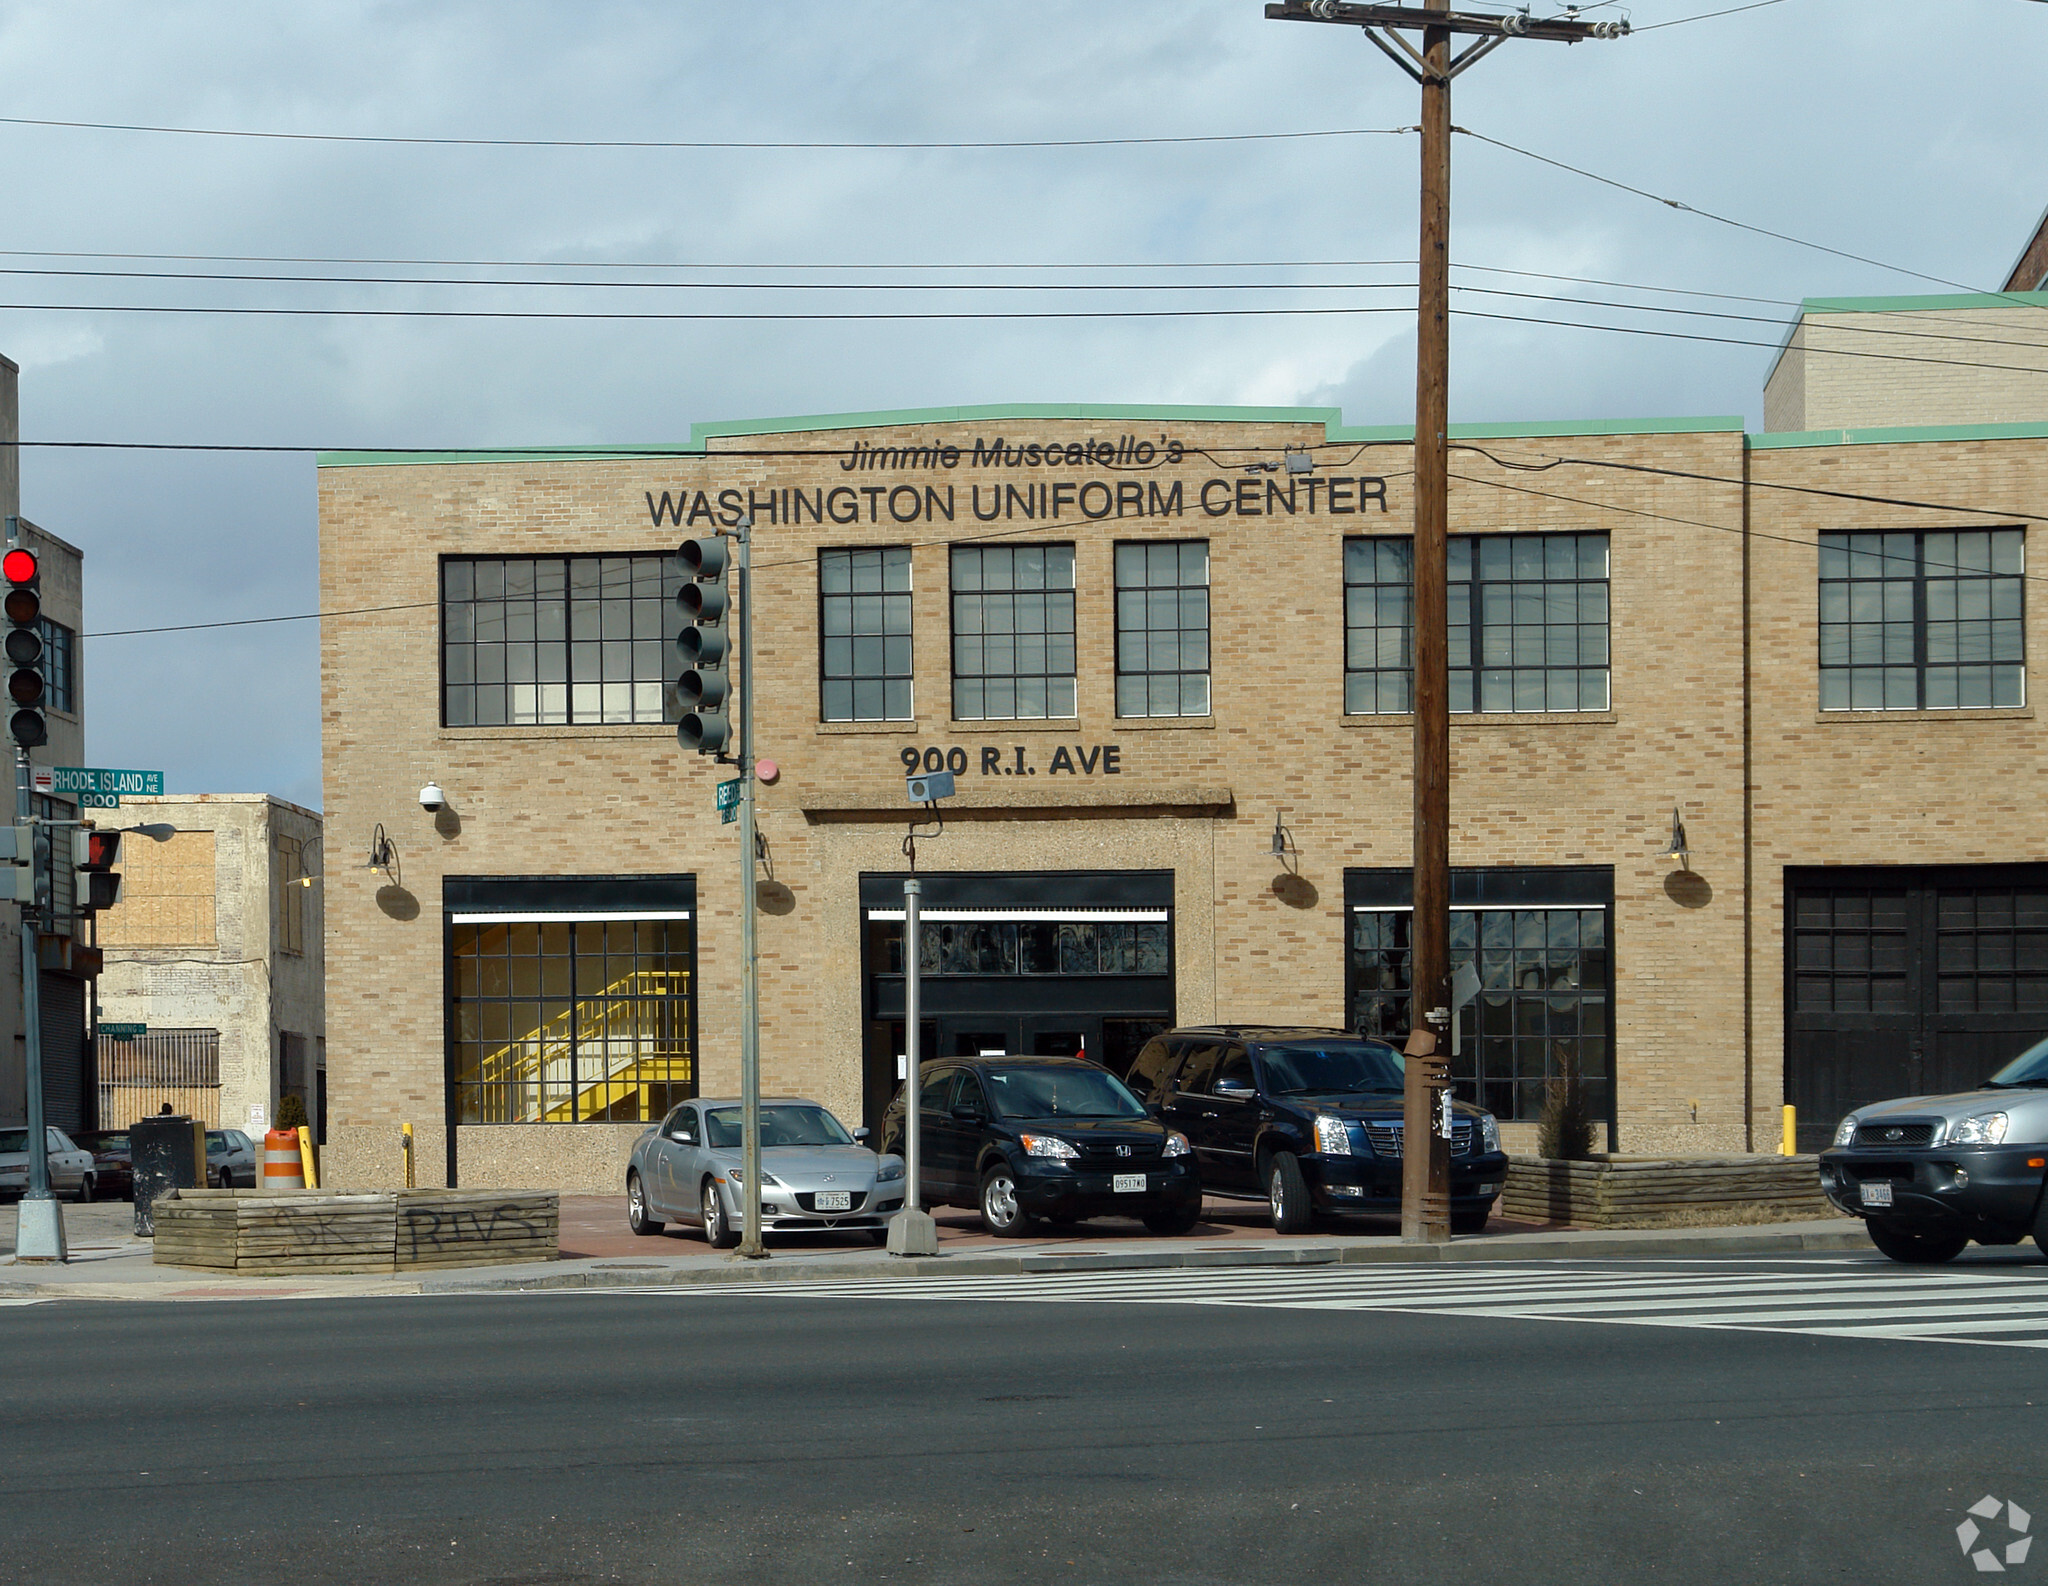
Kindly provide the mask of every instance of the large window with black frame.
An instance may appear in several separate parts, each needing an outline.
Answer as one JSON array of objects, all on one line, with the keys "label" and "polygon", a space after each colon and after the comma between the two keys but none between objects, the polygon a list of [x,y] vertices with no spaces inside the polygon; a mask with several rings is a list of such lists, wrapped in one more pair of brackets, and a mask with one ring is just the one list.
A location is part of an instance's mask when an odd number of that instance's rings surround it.
[{"label": "large window with black frame", "polygon": [[1211,714],[1209,548],[1207,541],[1118,543],[1114,562],[1117,634],[1116,714],[1120,717],[1199,717]]},{"label": "large window with black frame", "polygon": [[665,692],[680,615],[673,601],[682,576],[672,553],[520,558],[448,557],[441,564],[443,724],[450,727],[656,723],[677,719]]},{"label": "large window with black frame", "polygon": [[1826,533],[1819,544],[1819,635],[1820,707],[1825,710],[1891,710],[2020,707],[2026,703],[2024,622],[2025,536],[2021,528],[1957,531]]},{"label": "large window with black frame", "polygon": [[953,717],[958,720],[1039,719],[1066,718],[1076,715],[1075,546],[1063,544],[954,547],[951,553]]},{"label": "large window with black frame", "polygon": [[820,550],[819,554],[820,716],[826,722],[910,720],[913,716],[912,557],[908,546]]},{"label": "large window with black frame", "polygon": [[[1610,640],[1608,538],[1605,534],[1524,533],[1451,536],[1448,547],[1448,607],[1451,711],[1460,713],[1578,712],[1610,709]],[[1412,541],[1406,537],[1355,537],[1344,542],[1346,714],[1400,714],[1412,710]]]},{"label": "large window with black frame", "polygon": [[[1588,1110],[1595,1117],[1611,1117],[1611,903],[1611,876],[1567,873],[1551,888],[1524,880],[1488,887],[1481,872],[1477,888],[1503,894],[1497,901],[1458,902],[1454,894],[1475,889],[1455,882],[1450,935],[1452,973],[1469,965],[1480,979],[1476,1000],[1459,1011],[1452,1071],[1457,1093],[1505,1120],[1535,1121],[1553,1085],[1579,1084]],[[1410,1030],[1411,909],[1390,897],[1406,893],[1406,873],[1354,873],[1389,880],[1388,886],[1360,886],[1347,876],[1347,895],[1374,900],[1350,903],[1348,973],[1351,1028],[1399,1045]]]}]

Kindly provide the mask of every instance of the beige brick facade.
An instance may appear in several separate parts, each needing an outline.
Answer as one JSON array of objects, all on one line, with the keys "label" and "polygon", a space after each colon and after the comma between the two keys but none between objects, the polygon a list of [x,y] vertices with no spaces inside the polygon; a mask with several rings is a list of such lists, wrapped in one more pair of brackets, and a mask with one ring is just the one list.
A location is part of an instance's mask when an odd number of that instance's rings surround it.
[{"label": "beige brick facade", "polygon": [[[754,508],[757,751],[781,768],[759,805],[776,892],[760,923],[764,1087],[810,1094],[857,1120],[866,1028],[859,877],[902,870],[904,750],[964,751],[967,767],[941,836],[919,846],[922,872],[1171,871],[1175,1018],[1346,1025],[1346,870],[1405,868],[1410,852],[1409,717],[1344,715],[1343,540],[1408,532],[1411,451],[1398,433],[1343,430],[1328,413],[1047,409],[799,421],[707,435],[698,454],[324,459],[321,501],[331,1177],[348,1184],[393,1183],[400,1123],[414,1123],[423,1183],[446,1162],[445,876],[694,875],[701,1088],[737,1089],[737,828],[718,824],[712,786],[729,772],[678,747],[672,726],[442,727],[436,602],[441,557],[661,552]],[[1616,1145],[1626,1151],[1717,1152],[1775,1145],[1782,1092],[1782,865],[2042,857],[2017,815],[2040,774],[2042,744],[2030,712],[1821,722],[1816,704],[1814,536],[1824,528],[1886,526],[1888,508],[1744,487],[1744,477],[2048,512],[2048,440],[1750,451],[1737,420],[1459,432],[1452,456],[1452,533],[1604,532],[1611,552],[1611,709],[1454,718],[1452,864],[1459,867],[1611,867]],[[1075,545],[1078,712],[1062,722],[952,720],[948,547],[968,542]],[[1117,717],[1115,545],[1153,539],[1209,542],[1213,704],[1204,718]],[[820,724],[818,550],[910,545],[915,634],[914,721]],[[467,1125],[453,1153],[461,1182],[613,1189],[636,1124]],[[988,461],[995,437],[1065,450],[1057,464]],[[1287,448],[1311,449],[1316,490],[1273,470]],[[1689,870],[1665,858],[1674,806],[1690,834]],[[396,850],[387,870],[362,867],[380,825]],[[450,806],[433,819],[415,796],[432,779]],[[1269,850],[1276,816],[1293,839],[1285,864]]]}]

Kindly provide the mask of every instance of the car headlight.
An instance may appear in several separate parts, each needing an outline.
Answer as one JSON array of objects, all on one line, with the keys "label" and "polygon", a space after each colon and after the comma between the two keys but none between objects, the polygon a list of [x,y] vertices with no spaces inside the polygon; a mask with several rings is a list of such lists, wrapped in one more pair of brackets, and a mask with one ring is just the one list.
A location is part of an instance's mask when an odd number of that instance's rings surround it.
[{"label": "car headlight", "polygon": [[1334,1115],[1318,1114],[1314,1118],[1316,1148],[1319,1153],[1333,1155],[1350,1155],[1352,1150],[1350,1132],[1344,1120]]},{"label": "car headlight", "polygon": [[[733,1166],[726,1169],[726,1176],[736,1185],[744,1184],[744,1175],[741,1167]],[[763,1187],[782,1187],[780,1181],[772,1174],[763,1170],[761,1177]]]},{"label": "car headlight", "polygon": [[881,1162],[876,1175],[877,1183],[903,1179],[905,1172],[905,1166],[902,1160],[897,1158],[887,1158]]},{"label": "car headlight", "polygon": [[1185,1136],[1178,1132],[1169,1132],[1161,1153],[1162,1157],[1169,1158],[1186,1156],[1190,1154],[1191,1148]]},{"label": "car headlight", "polygon": [[1995,1145],[2004,1142],[2009,1124],[2009,1115],[2001,1111],[1975,1115],[1964,1119],[1952,1126],[1947,1143],[1954,1145]]},{"label": "car headlight", "polygon": [[1059,1137],[1033,1134],[1021,1134],[1019,1140],[1027,1154],[1034,1157],[1062,1159],[1073,1159],[1079,1156],[1078,1150],[1069,1142]]},{"label": "car headlight", "polygon": [[1853,1113],[1844,1117],[1838,1125],[1833,1141],[1835,1148],[1846,1147],[1852,1143],[1858,1124],[1857,1116]]},{"label": "car headlight", "polygon": [[1482,1114],[1480,1122],[1481,1148],[1484,1153],[1498,1153],[1502,1149],[1499,1125],[1497,1120],[1491,1113]]}]

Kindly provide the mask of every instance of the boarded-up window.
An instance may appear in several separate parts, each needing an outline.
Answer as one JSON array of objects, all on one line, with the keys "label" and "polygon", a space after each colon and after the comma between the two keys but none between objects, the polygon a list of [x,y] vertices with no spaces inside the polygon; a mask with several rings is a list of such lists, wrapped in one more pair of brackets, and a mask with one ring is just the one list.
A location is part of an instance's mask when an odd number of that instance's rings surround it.
[{"label": "boarded-up window", "polygon": [[276,884],[275,903],[275,925],[276,946],[281,953],[297,955],[304,953],[304,924],[307,887],[301,882],[306,873],[301,839],[280,833],[274,836],[275,860],[273,872]]},{"label": "boarded-up window", "polygon": [[202,1120],[208,1128],[219,1127],[219,1032],[210,1028],[151,1029],[144,1035],[126,1039],[100,1035],[97,1049],[99,1127],[109,1129],[122,1128],[165,1111]]},{"label": "boarded-up window", "polygon": [[215,834],[211,832],[180,832],[160,844],[135,835],[122,845],[122,900],[100,916],[99,941],[105,947],[216,946],[215,907]]}]

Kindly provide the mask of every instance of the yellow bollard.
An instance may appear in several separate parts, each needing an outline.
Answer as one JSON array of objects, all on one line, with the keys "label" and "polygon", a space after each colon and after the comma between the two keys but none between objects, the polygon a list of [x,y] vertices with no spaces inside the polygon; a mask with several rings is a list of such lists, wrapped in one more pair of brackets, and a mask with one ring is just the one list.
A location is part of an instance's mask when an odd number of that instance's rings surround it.
[{"label": "yellow bollard", "polygon": [[402,1123],[402,1150],[404,1169],[404,1184],[407,1189],[415,1188],[415,1171],[413,1125],[409,1122]]},{"label": "yellow bollard", "polygon": [[307,1189],[319,1189],[316,1158],[309,1127],[301,1125],[296,1130],[305,1184]]},{"label": "yellow bollard", "polygon": [[1797,1156],[1796,1117],[1796,1106],[1787,1103],[1783,1108],[1783,1128],[1781,1146],[1781,1154],[1787,1156]]}]

